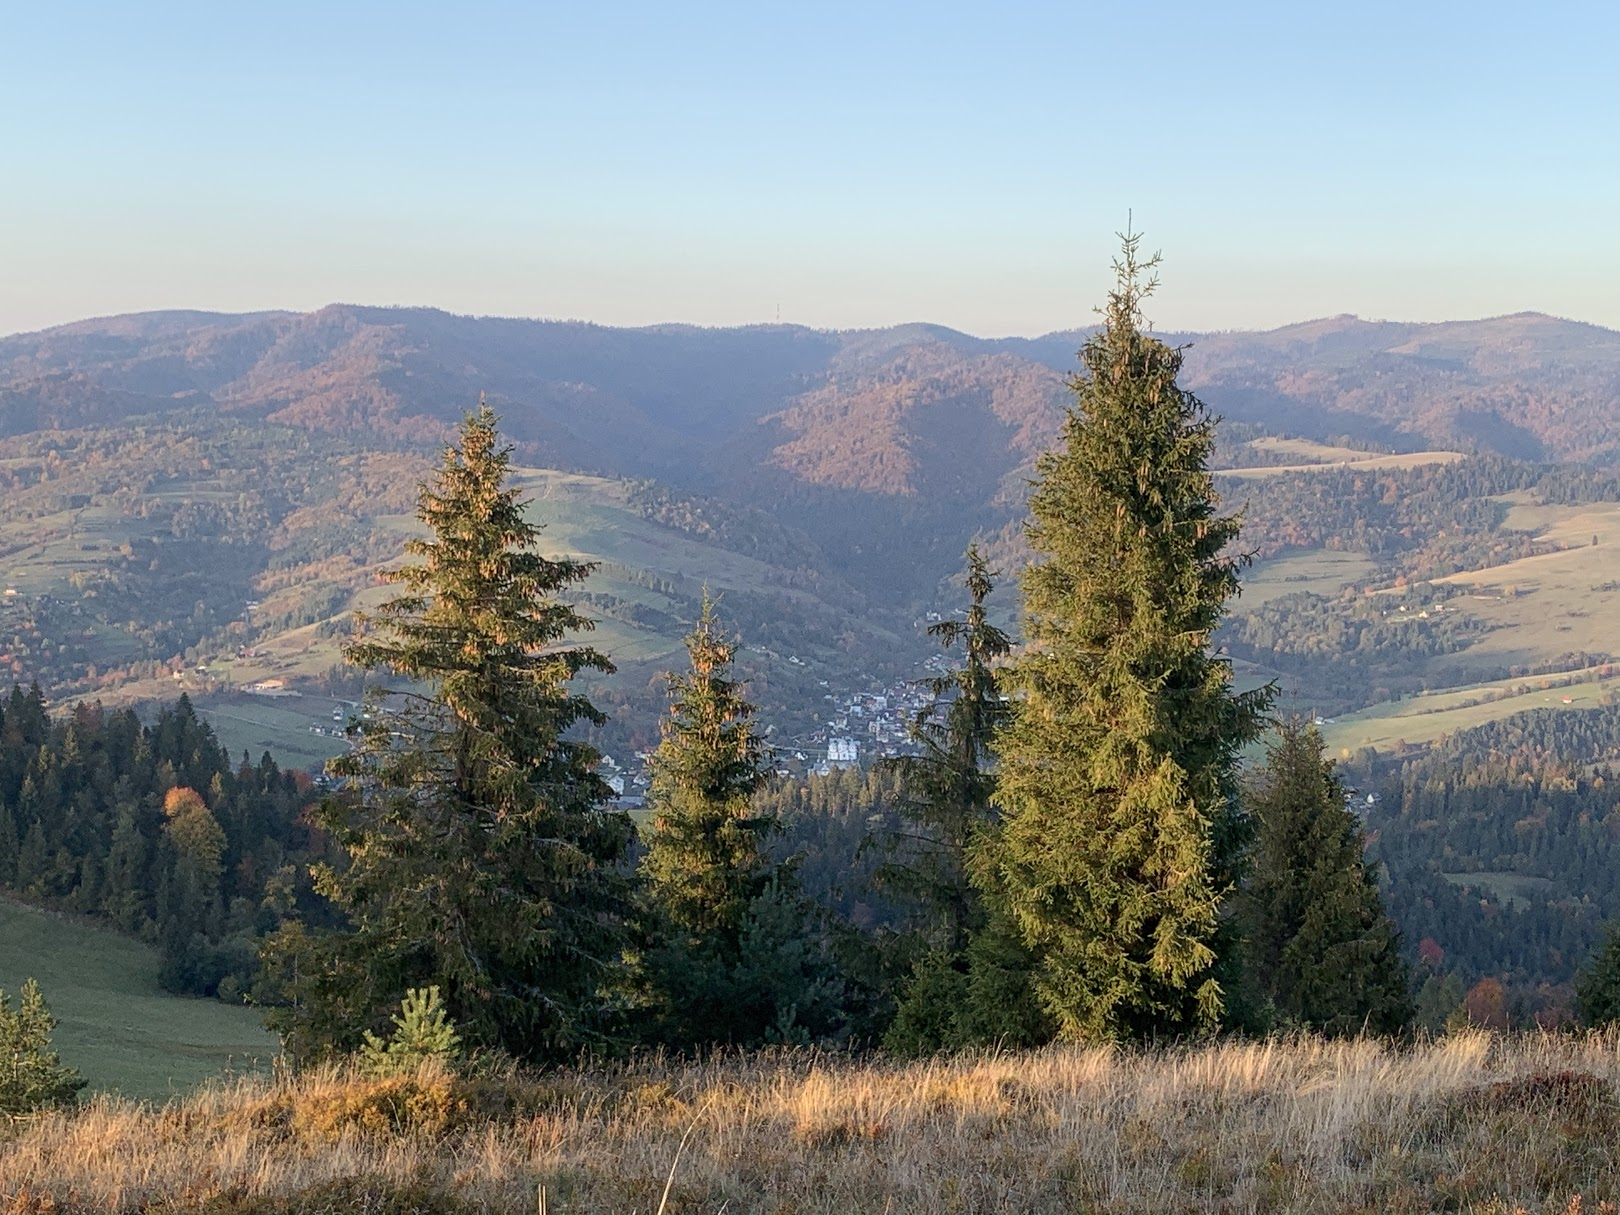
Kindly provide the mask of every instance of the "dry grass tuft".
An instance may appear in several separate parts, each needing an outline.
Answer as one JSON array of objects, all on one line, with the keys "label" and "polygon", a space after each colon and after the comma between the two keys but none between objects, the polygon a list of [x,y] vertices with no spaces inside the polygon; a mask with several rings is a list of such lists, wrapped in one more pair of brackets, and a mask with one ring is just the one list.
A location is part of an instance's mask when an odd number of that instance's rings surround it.
[{"label": "dry grass tuft", "polygon": [[903,1064],[860,1062],[806,1052],[689,1064],[649,1061],[620,1069],[464,1081],[431,1070],[382,1082],[334,1072],[233,1082],[159,1109],[103,1097],[74,1115],[51,1114],[0,1133],[0,1215],[408,1215],[534,1212],[543,1187],[548,1213],[694,1213],[1007,1213],[1472,1212],[1478,1215],[1620,1215],[1620,1042],[1609,1036],[1497,1039],[1475,1034],[1400,1050],[1371,1041],[1238,1043],[1152,1052],[1070,1049]]}]

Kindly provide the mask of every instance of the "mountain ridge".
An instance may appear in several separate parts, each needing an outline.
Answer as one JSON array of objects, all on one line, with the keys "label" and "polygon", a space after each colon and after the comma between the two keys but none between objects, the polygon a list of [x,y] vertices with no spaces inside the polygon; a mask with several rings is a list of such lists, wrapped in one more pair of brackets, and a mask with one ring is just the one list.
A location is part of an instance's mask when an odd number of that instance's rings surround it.
[{"label": "mountain ridge", "polygon": [[[590,322],[460,316],[437,309],[332,304],[313,312],[214,313],[178,310],[88,320],[0,339],[0,435],[118,420],[201,405],[306,430],[414,445],[433,444],[481,393],[499,409],[525,460],[605,475],[659,478],[700,492],[738,495],[756,505],[828,490],[893,500],[939,491],[996,502],[1058,431],[1084,328],[1029,338],[982,338],[928,323],[862,330],[818,330],[796,325],[610,327]],[[1401,451],[1451,445],[1535,458],[1620,461],[1620,332],[1535,312],[1466,321],[1420,322],[1367,321],[1346,314],[1260,331],[1162,335],[1187,349],[1183,382],[1229,419],[1318,440],[1343,436]]]}]

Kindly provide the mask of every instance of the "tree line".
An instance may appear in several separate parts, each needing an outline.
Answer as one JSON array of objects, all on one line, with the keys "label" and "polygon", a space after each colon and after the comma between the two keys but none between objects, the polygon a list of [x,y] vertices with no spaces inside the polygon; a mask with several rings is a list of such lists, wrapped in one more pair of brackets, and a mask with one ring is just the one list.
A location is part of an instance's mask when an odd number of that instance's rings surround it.
[{"label": "tree line", "polygon": [[309,778],[280,770],[267,754],[255,765],[245,755],[234,765],[184,696],[144,726],[134,711],[83,704],[54,721],[37,686],[14,689],[0,708],[0,888],[44,906],[93,917],[159,948],[161,981],[172,991],[242,1001],[257,983],[260,940],[296,910],[319,918],[306,869],[320,847],[302,816],[315,799]]},{"label": "tree line", "polygon": [[1406,973],[1342,789],[1310,726],[1286,723],[1247,796],[1240,788],[1239,752],[1265,733],[1271,690],[1238,692],[1211,641],[1242,564],[1229,552],[1239,524],[1221,513],[1208,467],[1215,420],[1177,381],[1182,353],[1149,336],[1140,316],[1154,264],[1128,238],[1103,328],[1086,343],[1062,437],[1038,465],[1028,536],[1038,558],[1023,577],[1023,645],[989,622],[994,573],[969,550],[966,615],[934,629],[962,657],[914,728],[920,754],[865,779],[891,783],[893,811],[863,825],[855,866],[866,868],[865,924],[809,897],[799,856],[781,854],[781,794],[764,793],[763,746],[718,606],[706,599],[687,641],[688,669],[671,675],[645,822],[613,809],[581,731],[602,719],[575,679],[612,670],[610,658],[578,640],[591,626],[573,604],[590,566],[540,555],[490,409],[470,413],[418,505],[427,536],[409,542],[411,562],[388,575],[399,592],[364,620],[349,661],[381,674],[348,755],[332,764],[343,785],[312,813],[334,850],[314,879],[333,914],[328,927],[291,919],[266,946],[279,997],[272,1022],[299,1059],[358,1049],[408,994],[432,987],[467,1045],[541,1063],[641,1043],[677,1048],[882,1041],[905,1053],[993,1043],[1161,1040],[1238,1029],[1398,1030],[1409,1018]]},{"label": "tree line", "polygon": [[[1504,896],[1494,928],[1461,927],[1477,889],[1454,879],[1458,861],[1524,877],[1603,866],[1610,773],[1572,769],[1535,754],[1543,724],[1523,725],[1517,752],[1493,734],[1477,762],[1442,748],[1401,774],[1402,788],[1368,813],[1378,841],[1372,865],[1347,783],[1306,721],[1272,721],[1272,689],[1237,692],[1217,634],[1244,561],[1210,473],[1215,419],[1178,381],[1182,353],[1149,336],[1139,314],[1154,281],[1128,241],[1103,328],[1087,341],[1062,435],[1035,467],[1019,642],[991,622],[998,574],[970,547],[962,612],[929,630],[957,656],[913,726],[916,755],[804,784],[773,782],[727,604],[700,598],[683,671],[670,673],[645,818],[616,810],[587,739],[605,720],[579,678],[612,672],[611,658],[587,644],[590,564],[541,556],[491,410],[470,414],[417,503],[424,531],[389,577],[398,593],[362,620],[347,657],[373,679],[331,792],[319,799],[269,762],[231,766],[184,699],[149,725],[92,706],[51,722],[38,692],[15,691],[0,720],[0,883],[157,940],[175,987],[258,999],[299,1060],[360,1050],[429,997],[465,1046],[541,1063],[647,1045],[677,1050],[776,1043],[881,1044],[898,1053],[1057,1041],[1153,1042],[1230,1031],[1394,1032],[1503,999],[1504,924],[1525,908]],[[1596,942],[1602,912],[1567,918],[1547,943],[1568,976]],[[1358,615],[1332,646],[1350,656],[1391,624]],[[1421,992],[1404,962],[1397,921],[1419,935]],[[1500,470],[1473,464],[1444,474],[1467,483]],[[1239,756],[1265,739],[1266,762],[1245,773]],[[1379,779],[1353,762],[1350,784]]]}]

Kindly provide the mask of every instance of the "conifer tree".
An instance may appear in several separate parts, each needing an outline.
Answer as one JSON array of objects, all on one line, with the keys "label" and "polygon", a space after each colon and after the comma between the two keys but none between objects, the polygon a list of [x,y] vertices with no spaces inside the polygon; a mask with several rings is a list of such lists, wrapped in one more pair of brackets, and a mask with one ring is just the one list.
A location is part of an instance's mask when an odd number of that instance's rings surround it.
[{"label": "conifer tree", "polygon": [[960,958],[980,917],[979,901],[968,877],[968,853],[976,837],[993,819],[992,797],[997,782],[989,769],[993,738],[1007,714],[995,667],[1012,649],[1006,633],[990,622],[985,604],[994,587],[994,576],[975,543],[966,552],[968,604],[964,619],[931,623],[927,631],[947,648],[962,646],[962,666],[927,681],[932,703],[918,714],[910,732],[922,754],[898,758],[893,765],[901,780],[901,796],[896,808],[905,828],[901,837],[886,841],[894,858],[877,872],[881,883],[917,905],[925,921],[920,930],[930,949]]},{"label": "conifer tree", "polygon": [[993,926],[969,876],[969,856],[981,834],[993,823],[995,779],[990,770],[993,737],[1006,718],[1006,703],[999,686],[995,665],[1012,650],[1006,633],[990,622],[986,605],[995,578],[975,543],[966,552],[968,606],[962,620],[943,620],[927,630],[947,647],[962,646],[962,666],[927,682],[933,703],[919,713],[911,732],[922,753],[895,760],[891,766],[900,778],[899,830],[880,841],[890,857],[875,873],[879,885],[912,905],[915,923],[899,960],[909,968],[885,1045],[897,1053],[914,1055],[990,1041],[1023,1043],[1025,1036],[1010,1022],[1005,975],[995,975],[990,1001],[981,1000],[996,951],[986,941],[970,952],[970,938],[977,933],[1005,934],[1005,923]]},{"label": "conifer tree", "polygon": [[653,1037],[675,1047],[715,1042],[742,1045],[795,1037],[812,1029],[832,994],[813,945],[804,938],[805,916],[790,869],[768,858],[762,842],[778,828],[774,817],[756,814],[750,802],[763,780],[760,743],[752,728],[754,708],[732,671],[737,646],[722,635],[712,600],[705,594],[700,618],[686,640],[690,673],[667,675],[670,707],[652,763],[651,817],[641,869],[652,922],[643,966],[656,1022]]},{"label": "conifer tree", "polygon": [[452,1072],[459,1058],[460,1040],[453,1024],[448,1019],[437,987],[407,990],[399,1012],[391,1018],[394,1030],[386,1039],[368,1030],[358,1057],[363,1073],[379,1079],[412,1074],[427,1064]]},{"label": "conifer tree", "polygon": [[16,878],[18,856],[21,844],[14,816],[2,797],[0,797],[0,885],[11,885]]},{"label": "conifer tree", "polygon": [[15,883],[18,888],[28,893],[38,895],[44,892],[41,884],[47,873],[49,847],[43,822],[35,818],[21,841],[17,857]]},{"label": "conifer tree", "polygon": [[979,880],[1003,906],[1035,961],[1035,990],[1062,1038],[1093,1040],[1138,1039],[1213,1029],[1222,1018],[1223,994],[1217,973],[1221,904],[1230,886],[1239,822],[1232,791],[1236,752],[1256,735],[1269,692],[1234,693],[1229,664],[1214,653],[1209,640],[1236,585],[1239,560],[1226,551],[1239,532],[1238,519],[1220,513],[1208,465],[1215,421],[1199,400],[1176,384],[1183,354],[1147,334],[1141,310],[1158,259],[1141,260],[1138,235],[1127,234],[1101,330],[1086,342],[1060,444],[1039,459],[1027,535],[1038,559],[1023,575],[1025,649],[1004,674],[1013,714],[998,743],[1001,828],[984,852]]},{"label": "conifer tree", "polygon": [[714,943],[723,952],[735,957],[748,904],[769,884],[768,865],[760,846],[762,836],[775,829],[774,819],[753,816],[749,800],[761,784],[760,743],[751,726],[754,708],[731,673],[737,647],[721,635],[713,601],[705,594],[699,620],[685,641],[691,673],[666,675],[670,704],[660,743],[651,760],[651,818],[641,870],[653,900],[679,930]]},{"label": "conifer tree", "polygon": [[85,1083],[76,1070],[63,1066],[51,1045],[51,1035],[57,1023],[49,1010],[36,982],[31,977],[22,984],[18,1008],[13,1012],[8,994],[0,990],[0,1116],[27,1114],[40,1109],[73,1105]]},{"label": "conifer tree", "polygon": [[[297,965],[306,980],[277,1020],[299,1054],[355,1045],[362,1029],[379,1028],[410,988],[438,986],[448,1014],[471,1045],[499,1047],[522,1059],[566,1057],[605,1032],[623,939],[629,887],[620,866],[631,832],[626,817],[605,807],[611,792],[594,771],[599,756],[566,732],[602,716],[570,682],[583,672],[613,669],[603,654],[565,640],[591,623],[558,595],[588,575],[589,564],[542,557],[518,491],[508,484],[510,448],[500,446],[493,410],[483,406],[465,419],[432,484],[422,487],[418,514],[431,533],[407,546],[418,560],[386,575],[404,591],[361,622],[362,634],[346,651],[350,663],[402,677],[396,686],[371,689],[354,749],[331,766],[347,788],[323,805],[320,820],[347,854],[347,866],[321,872],[320,887],[348,917],[350,930],[329,944],[323,966]],[[288,949],[306,947],[302,931]]]},{"label": "conifer tree", "polygon": [[1611,926],[1600,945],[1576,977],[1576,1006],[1582,1022],[1591,1027],[1605,1027],[1620,1022],[1620,929]]},{"label": "conifer tree", "polygon": [[1247,992],[1264,1021],[1341,1036],[1362,1032],[1393,1033],[1406,1029],[1413,1015],[1407,967],[1399,952],[1398,934],[1384,910],[1374,875],[1364,861],[1364,836],[1314,725],[1297,719],[1281,722],[1265,768],[1247,790],[1244,805],[1256,828],[1248,878],[1235,902],[1236,921],[1242,933]]}]

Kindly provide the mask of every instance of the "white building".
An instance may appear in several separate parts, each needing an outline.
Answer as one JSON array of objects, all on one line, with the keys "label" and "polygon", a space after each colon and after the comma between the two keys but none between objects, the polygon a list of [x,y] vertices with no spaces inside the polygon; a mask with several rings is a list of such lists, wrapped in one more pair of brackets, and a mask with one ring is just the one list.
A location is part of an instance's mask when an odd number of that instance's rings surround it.
[{"label": "white building", "polygon": [[859,746],[855,739],[847,737],[834,737],[828,740],[828,763],[832,765],[852,765],[858,763]]}]

